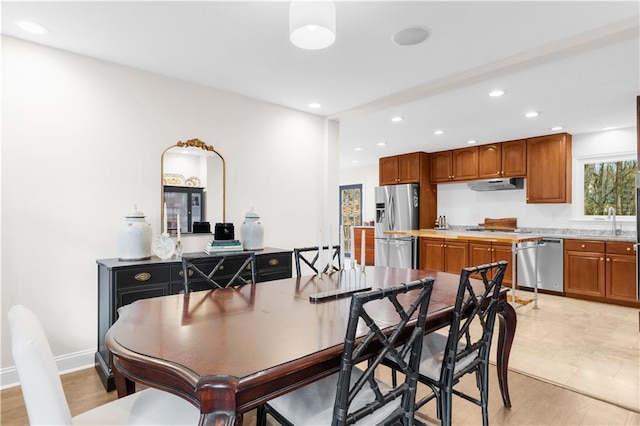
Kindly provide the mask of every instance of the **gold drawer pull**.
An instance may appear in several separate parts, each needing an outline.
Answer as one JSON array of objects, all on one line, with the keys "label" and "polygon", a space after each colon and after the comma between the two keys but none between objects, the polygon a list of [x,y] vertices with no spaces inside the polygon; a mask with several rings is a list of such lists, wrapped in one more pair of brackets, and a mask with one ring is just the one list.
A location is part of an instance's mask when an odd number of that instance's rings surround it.
[{"label": "gold drawer pull", "polygon": [[[188,270],[188,275],[189,277],[193,276],[193,270],[189,269]],[[180,270],[179,272],[179,276],[182,277],[184,277],[184,273],[183,270]]]},{"label": "gold drawer pull", "polygon": [[581,246],[581,248],[585,248],[586,247],[583,243]]},{"label": "gold drawer pull", "polygon": [[275,266],[279,264],[279,260],[274,258],[275,259],[270,259],[268,263],[271,266]]},{"label": "gold drawer pull", "polygon": [[135,275],[134,278],[135,280],[143,282],[147,281],[151,278],[151,274],[147,272],[143,272]]},{"label": "gold drawer pull", "polygon": [[629,251],[631,250],[631,247],[627,247],[626,250]]}]

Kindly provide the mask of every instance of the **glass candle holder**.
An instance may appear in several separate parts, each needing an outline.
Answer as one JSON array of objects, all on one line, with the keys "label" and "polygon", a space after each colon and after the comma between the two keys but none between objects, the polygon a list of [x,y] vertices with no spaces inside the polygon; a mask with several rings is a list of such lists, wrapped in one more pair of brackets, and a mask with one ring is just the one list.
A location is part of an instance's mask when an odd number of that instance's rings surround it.
[{"label": "glass candle holder", "polygon": [[175,243],[170,237],[168,233],[164,233],[154,239],[152,245],[152,250],[156,256],[163,260],[167,260],[171,258],[175,251]]}]

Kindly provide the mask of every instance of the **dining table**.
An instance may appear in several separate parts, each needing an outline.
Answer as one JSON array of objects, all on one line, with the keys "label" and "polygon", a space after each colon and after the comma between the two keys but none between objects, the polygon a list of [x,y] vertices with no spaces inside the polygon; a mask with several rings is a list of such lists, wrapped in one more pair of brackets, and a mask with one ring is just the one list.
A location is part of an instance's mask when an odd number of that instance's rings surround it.
[{"label": "dining table", "polygon": [[[201,425],[242,425],[243,414],[279,396],[338,371],[349,314],[350,294],[372,288],[384,288],[429,277],[434,279],[425,332],[430,333],[451,324],[460,275],[436,271],[374,266],[361,270],[353,268],[327,274],[304,276],[215,290],[194,292],[139,300],[119,308],[117,320],[107,333],[106,344],[111,354],[118,398],[135,392],[136,383],[164,390],[184,398],[199,408]],[[507,379],[508,360],[516,328],[516,313],[505,297],[509,288],[503,287],[500,293],[498,315],[497,374],[504,406],[511,407]],[[397,314],[391,306],[381,306],[371,314],[376,322],[392,325],[397,320]],[[411,304],[412,294],[407,292],[401,302]],[[475,285],[482,286],[482,281],[473,279]]]}]

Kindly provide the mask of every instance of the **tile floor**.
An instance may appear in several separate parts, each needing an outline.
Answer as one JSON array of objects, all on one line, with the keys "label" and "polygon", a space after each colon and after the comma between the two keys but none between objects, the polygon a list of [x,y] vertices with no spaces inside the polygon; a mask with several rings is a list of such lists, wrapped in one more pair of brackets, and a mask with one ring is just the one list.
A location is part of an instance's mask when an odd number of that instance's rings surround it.
[{"label": "tile floor", "polygon": [[[639,309],[586,301],[544,294],[539,294],[539,309],[535,310],[532,303],[517,308],[518,323],[508,368],[522,373],[640,413],[640,350]],[[529,292],[519,292],[517,296],[529,299],[534,295]]]}]

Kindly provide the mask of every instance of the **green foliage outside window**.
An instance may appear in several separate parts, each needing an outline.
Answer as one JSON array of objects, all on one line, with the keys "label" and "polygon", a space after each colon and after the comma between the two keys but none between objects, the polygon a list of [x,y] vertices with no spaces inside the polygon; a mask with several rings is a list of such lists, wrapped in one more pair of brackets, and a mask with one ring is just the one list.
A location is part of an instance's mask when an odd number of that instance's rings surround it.
[{"label": "green foliage outside window", "polygon": [[635,176],[637,172],[637,160],[617,161],[584,164],[584,216],[598,216],[607,215],[608,207],[615,207],[617,215],[628,216],[636,215],[635,190]]}]

